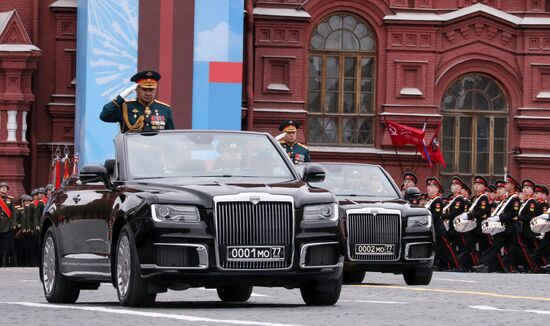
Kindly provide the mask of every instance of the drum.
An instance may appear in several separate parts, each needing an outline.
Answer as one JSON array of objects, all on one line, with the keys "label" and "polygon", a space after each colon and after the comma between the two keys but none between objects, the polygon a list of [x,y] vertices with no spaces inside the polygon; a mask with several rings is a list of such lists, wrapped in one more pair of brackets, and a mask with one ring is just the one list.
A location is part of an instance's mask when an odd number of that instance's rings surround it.
[{"label": "drum", "polygon": [[476,228],[477,224],[475,220],[463,220],[458,216],[454,218],[453,223],[454,227],[457,232],[464,233],[468,232]]},{"label": "drum", "polygon": [[550,231],[550,221],[541,217],[542,216],[539,216],[534,218],[530,221],[530,225],[531,229],[534,233],[545,233]]},{"label": "drum", "polygon": [[506,228],[504,224],[501,222],[494,221],[484,220],[481,225],[482,232],[485,234],[494,235],[505,231]]}]

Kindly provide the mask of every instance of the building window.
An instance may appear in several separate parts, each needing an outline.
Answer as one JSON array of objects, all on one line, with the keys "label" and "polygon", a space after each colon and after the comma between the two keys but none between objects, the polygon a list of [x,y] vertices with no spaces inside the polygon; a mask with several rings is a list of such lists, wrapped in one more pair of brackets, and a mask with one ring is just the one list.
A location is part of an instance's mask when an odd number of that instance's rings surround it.
[{"label": "building window", "polygon": [[442,172],[442,179],[448,186],[453,176],[458,175],[465,182],[470,185],[473,176],[478,174],[487,177],[490,183],[503,178],[507,155],[508,103],[504,92],[497,82],[490,77],[479,74],[469,74],[458,79],[449,86],[443,97],[441,106],[443,115],[442,138],[442,150],[447,166]]},{"label": "building window", "polygon": [[312,36],[310,46],[308,85],[308,144],[360,145],[373,145],[373,139],[375,82],[374,84],[375,44],[371,30],[364,21],[355,16],[347,14],[337,14],[327,18],[320,22]]}]

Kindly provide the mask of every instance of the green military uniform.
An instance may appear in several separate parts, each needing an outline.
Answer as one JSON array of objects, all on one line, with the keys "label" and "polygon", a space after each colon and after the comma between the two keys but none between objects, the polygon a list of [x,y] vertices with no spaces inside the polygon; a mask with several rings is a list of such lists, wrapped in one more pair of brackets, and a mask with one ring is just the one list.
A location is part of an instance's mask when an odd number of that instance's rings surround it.
[{"label": "green military uniform", "polygon": [[[143,97],[141,100],[135,99],[127,101],[123,98],[129,94],[124,91],[125,95],[116,97],[115,99],[105,105],[100,115],[101,120],[107,122],[119,122],[121,132],[145,132],[174,129],[172,114],[172,110],[168,104],[155,100],[148,103],[143,102]],[[156,89],[158,80],[161,78],[160,74],[154,71],[142,71],[132,76],[131,81],[137,84],[135,87],[140,87],[140,89]],[[132,87],[127,90],[131,91]]]},{"label": "green military uniform", "polygon": [[12,227],[13,219],[15,216],[15,211],[13,201],[13,197],[6,195],[0,195],[0,200],[4,201],[0,205],[0,233],[4,233],[9,231]]},{"label": "green military uniform", "polygon": [[293,162],[296,163],[311,162],[310,154],[309,153],[309,149],[304,145],[300,143],[288,144],[286,142],[282,141],[281,140],[280,144],[285,150]]},{"label": "green military uniform", "polygon": [[100,116],[100,120],[107,122],[118,122],[120,126],[121,132],[135,131],[142,132],[174,129],[171,108],[166,104],[156,100],[148,104],[143,104],[135,99],[126,101],[121,97],[117,96],[118,97],[104,106]]},{"label": "green military uniform", "polygon": [[[15,212],[14,208],[13,197],[9,196],[5,193],[0,193],[0,266],[4,267],[8,265],[10,244],[11,242],[11,230],[13,222],[13,218],[15,217]],[[5,182],[1,182],[0,187],[6,187],[6,190],[9,190],[9,186]]]},{"label": "green military uniform", "polygon": [[[311,162],[309,150],[306,146],[297,142],[295,137],[297,130],[300,126],[299,122],[295,120],[284,120],[279,126],[279,130],[285,132],[285,139],[280,141],[280,145],[284,148],[286,152],[289,156],[293,163],[298,163]],[[287,140],[291,138],[290,142]]]}]

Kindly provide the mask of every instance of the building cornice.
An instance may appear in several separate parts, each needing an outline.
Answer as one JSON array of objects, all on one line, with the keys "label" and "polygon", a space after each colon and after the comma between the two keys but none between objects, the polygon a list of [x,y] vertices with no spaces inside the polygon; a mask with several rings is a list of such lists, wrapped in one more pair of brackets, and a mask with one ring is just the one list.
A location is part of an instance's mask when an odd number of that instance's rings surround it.
[{"label": "building cornice", "polygon": [[430,12],[397,12],[392,15],[388,15],[383,18],[386,22],[400,21],[417,23],[422,22],[441,23],[445,23],[472,15],[479,14],[485,14],[502,20],[516,26],[530,26],[535,27],[550,26],[550,18],[542,17],[519,17],[486,5],[481,3],[479,3],[451,12],[441,14]]}]

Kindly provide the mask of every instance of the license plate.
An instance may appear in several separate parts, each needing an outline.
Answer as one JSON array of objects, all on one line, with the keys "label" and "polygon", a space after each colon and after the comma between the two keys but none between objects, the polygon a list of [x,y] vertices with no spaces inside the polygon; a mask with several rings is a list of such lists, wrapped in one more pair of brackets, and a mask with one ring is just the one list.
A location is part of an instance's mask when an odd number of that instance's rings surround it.
[{"label": "license plate", "polygon": [[393,254],[395,251],[395,244],[356,244],[355,247],[355,253],[356,255],[389,254]]},{"label": "license plate", "polygon": [[227,259],[231,261],[281,261],[285,259],[285,255],[284,246],[227,246]]}]

